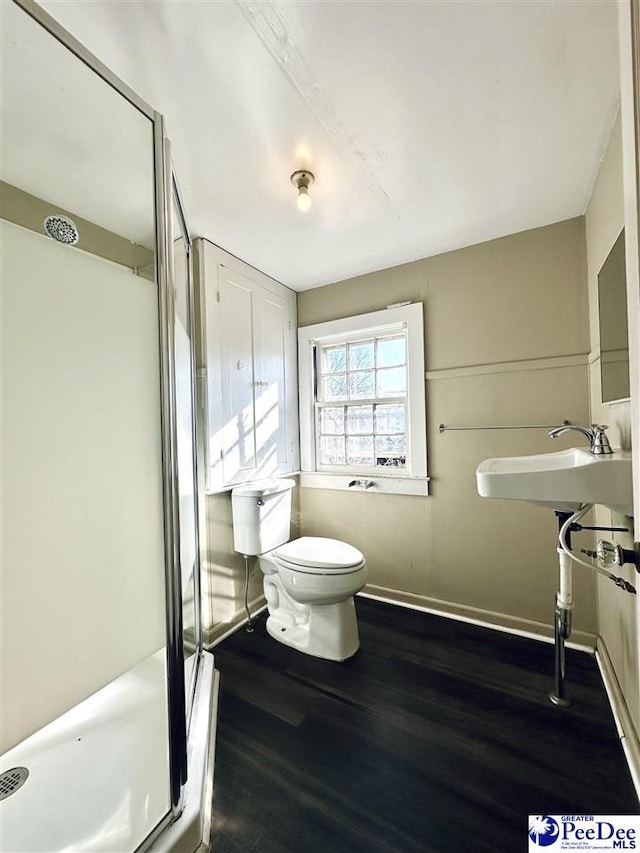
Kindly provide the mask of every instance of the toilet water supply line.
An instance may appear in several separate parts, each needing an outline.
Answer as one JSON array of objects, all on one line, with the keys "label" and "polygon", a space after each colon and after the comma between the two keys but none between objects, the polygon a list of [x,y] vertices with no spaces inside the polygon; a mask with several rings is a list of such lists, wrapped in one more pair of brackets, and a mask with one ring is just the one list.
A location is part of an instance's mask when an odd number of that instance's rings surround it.
[{"label": "toilet water supply line", "polygon": [[251,634],[254,630],[254,625],[248,605],[249,570],[249,556],[244,555],[245,565],[245,575],[244,598],[244,604],[247,617],[247,621],[245,625],[245,631]]}]

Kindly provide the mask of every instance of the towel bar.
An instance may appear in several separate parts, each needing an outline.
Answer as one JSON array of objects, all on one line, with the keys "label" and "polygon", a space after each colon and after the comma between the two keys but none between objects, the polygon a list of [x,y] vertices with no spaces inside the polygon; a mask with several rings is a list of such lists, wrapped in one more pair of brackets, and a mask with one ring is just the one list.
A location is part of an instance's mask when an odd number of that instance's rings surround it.
[{"label": "towel bar", "polygon": [[485,430],[502,430],[525,429],[544,429],[549,430],[557,427],[570,425],[570,421],[566,419],[560,424],[556,424],[516,425],[481,426],[455,427],[457,426],[448,426],[444,424],[439,424],[439,432],[442,433],[446,431],[462,431]]}]

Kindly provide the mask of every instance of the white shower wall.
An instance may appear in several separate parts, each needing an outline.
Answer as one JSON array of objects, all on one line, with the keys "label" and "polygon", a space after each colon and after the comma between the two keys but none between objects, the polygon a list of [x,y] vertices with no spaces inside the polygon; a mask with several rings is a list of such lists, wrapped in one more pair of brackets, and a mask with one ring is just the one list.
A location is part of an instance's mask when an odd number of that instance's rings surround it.
[{"label": "white shower wall", "polygon": [[2,751],[6,750],[164,646],[164,555],[163,542],[157,298],[156,285],[117,265],[2,221],[2,506]]}]

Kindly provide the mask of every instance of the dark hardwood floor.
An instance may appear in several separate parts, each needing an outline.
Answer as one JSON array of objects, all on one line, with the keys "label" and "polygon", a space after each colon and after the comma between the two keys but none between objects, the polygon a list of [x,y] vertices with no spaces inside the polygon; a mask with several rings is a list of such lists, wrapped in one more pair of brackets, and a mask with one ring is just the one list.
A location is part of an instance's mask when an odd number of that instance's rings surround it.
[{"label": "dark hardwood floor", "polygon": [[341,664],[308,657],[268,637],[263,613],[253,634],[238,631],[213,650],[221,676],[214,791],[212,853],[377,853],[383,851],[433,853],[515,853],[526,850],[528,814],[637,814],[638,803],[595,660],[589,654],[567,651],[568,688],[574,704],[567,710],[554,707],[546,696],[552,685],[553,646],[363,598],[356,599],[362,647],[353,659]]}]

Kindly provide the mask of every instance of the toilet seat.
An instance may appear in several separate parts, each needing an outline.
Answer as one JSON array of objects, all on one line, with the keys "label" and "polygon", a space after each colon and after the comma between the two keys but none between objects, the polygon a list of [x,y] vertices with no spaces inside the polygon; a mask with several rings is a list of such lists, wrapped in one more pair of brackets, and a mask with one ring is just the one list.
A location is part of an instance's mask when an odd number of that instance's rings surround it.
[{"label": "toilet seat", "polygon": [[364,565],[365,559],[361,552],[354,547],[342,541],[323,537],[303,537],[284,544],[273,551],[270,556],[280,565],[291,570],[307,574],[345,574],[359,570]]}]

